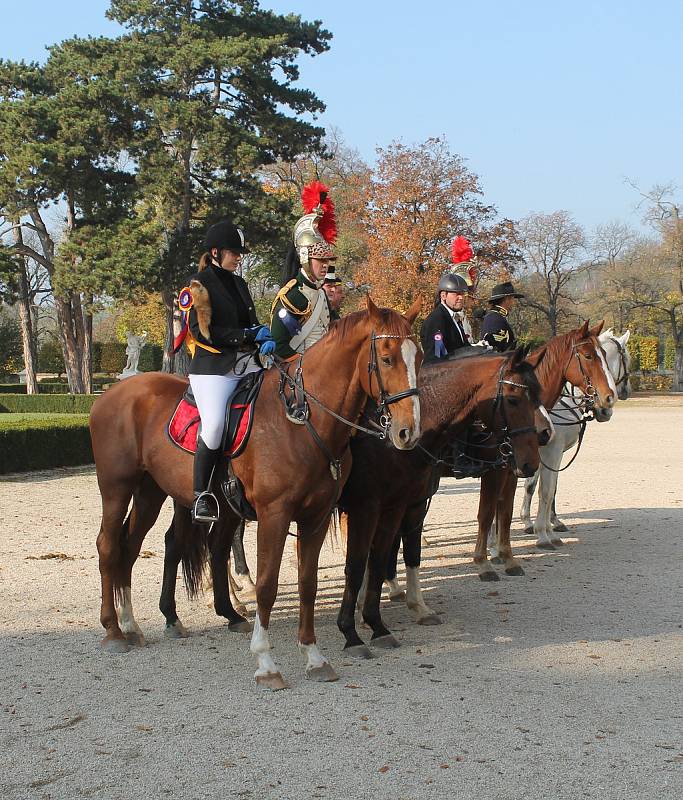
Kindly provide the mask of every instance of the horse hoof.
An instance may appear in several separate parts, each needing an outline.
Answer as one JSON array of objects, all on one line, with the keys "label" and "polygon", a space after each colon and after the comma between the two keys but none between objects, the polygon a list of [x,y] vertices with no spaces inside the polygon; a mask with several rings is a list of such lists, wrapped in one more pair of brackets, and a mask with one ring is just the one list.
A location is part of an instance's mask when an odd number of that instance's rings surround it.
[{"label": "horse hoof", "polygon": [[486,582],[490,582],[499,581],[500,579],[499,575],[494,570],[479,573],[479,580]]},{"label": "horse hoof", "polygon": [[363,644],[344,647],[343,653],[352,657],[362,659],[371,659],[375,657],[374,655],[368,646]]},{"label": "horse hoof", "polygon": [[494,556],[490,558],[490,562],[494,564],[500,564],[504,563],[502,558],[499,556]]},{"label": "horse hoof", "polygon": [[422,617],[417,620],[417,624],[425,626],[430,626],[441,625],[442,621],[438,615],[434,613],[429,614],[429,615]]},{"label": "horse hoof", "polygon": [[250,622],[246,619],[228,623],[228,629],[230,632],[247,633],[252,632],[252,626]]},{"label": "horse hoof", "polygon": [[110,653],[115,654],[125,653],[129,652],[131,648],[129,642],[124,638],[113,638],[105,637],[101,642],[103,649]]},{"label": "horse hoof", "polygon": [[558,546],[563,546],[565,545],[564,541],[561,538],[557,537],[559,538],[554,538],[551,540],[553,545]]},{"label": "horse hoof", "polygon": [[534,533],[534,529],[532,524],[528,525],[524,528],[524,533],[527,534],[532,534]]},{"label": "horse hoof", "polygon": [[185,638],[189,637],[189,633],[187,630],[178,619],[174,624],[167,624],[164,631],[164,635],[169,638],[174,639]]},{"label": "horse hoof", "polygon": [[505,573],[510,576],[522,576],[525,574],[523,569],[520,565],[516,565],[505,569]]},{"label": "horse hoof", "polygon": [[401,602],[405,601],[406,597],[405,591],[401,590],[401,591],[389,594],[389,602]]},{"label": "horse hoof", "polygon": [[322,682],[334,682],[339,679],[337,674],[329,662],[326,662],[318,667],[311,667],[306,669],[306,679]]},{"label": "horse hoof", "polygon": [[131,631],[126,633],[125,634],[125,638],[128,644],[132,647],[144,647],[146,643],[145,642],[144,636],[141,632],[135,631]]},{"label": "horse hoof", "polygon": [[372,637],[371,644],[374,646],[383,649],[392,649],[400,647],[400,644],[393,634],[386,634],[376,638]]},{"label": "horse hoof", "polygon": [[540,549],[550,550],[551,551],[556,549],[556,547],[550,541],[546,542],[545,541],[543,542],[538,542],[536,543],[536,547]]},{"label": "horse hoof", "polygon": [[278,691],[290,688],[288,684],[284,680],[280,672],[275,673],[269,673],[262,675],[256,675],[255,678],[257,687],[261,689],[273,691]]},{"label": "horse hoof", "polygon": [[567,526],[562,522],[558,522],[553,526],[553,530],[557,532],[566,532],[569,530]]}]

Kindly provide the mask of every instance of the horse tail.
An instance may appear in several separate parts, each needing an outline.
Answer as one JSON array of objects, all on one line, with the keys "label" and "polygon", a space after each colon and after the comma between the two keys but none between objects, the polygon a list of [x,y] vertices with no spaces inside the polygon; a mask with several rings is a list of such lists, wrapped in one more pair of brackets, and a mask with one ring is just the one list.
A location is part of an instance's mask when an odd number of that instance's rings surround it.
[{"label": "horse tail", "polygon": [[[178,507],[174,519],[174,523],[176,530],[176,539],[181,558],[183,578],[189,599],[197,597],[201,591],[209,552],[207,526],[202,524],[192,524],[190,517],[190,513],[188,509]],[[179,512],[187,518],[177,525]]]},{"label": "horse tail", "polygon": [[111,573],[115,602],[120,605],[124,602],[123,591],[128,585],[128,576],[126,568],[129,558],[128,537],[132,512],[132,508],[128,513],[121,527],[114,560],[111,565]]}]

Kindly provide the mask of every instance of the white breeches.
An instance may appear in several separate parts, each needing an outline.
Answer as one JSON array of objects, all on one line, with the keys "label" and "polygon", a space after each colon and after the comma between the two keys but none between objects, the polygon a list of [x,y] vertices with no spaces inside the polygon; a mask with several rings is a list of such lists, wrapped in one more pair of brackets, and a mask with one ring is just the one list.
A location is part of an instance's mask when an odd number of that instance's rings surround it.
[{"label": "white breeches", "polygon": [[240,374],[229,373],[228,375],[200,375],[192,374],[188,376],[201,420],[201,438],[209,449],[216,450],[220,445],[225,422],[226,408],[240,381],[244,375],[256,371],[261,368],[251,359],[248,367],[240,367]]}]

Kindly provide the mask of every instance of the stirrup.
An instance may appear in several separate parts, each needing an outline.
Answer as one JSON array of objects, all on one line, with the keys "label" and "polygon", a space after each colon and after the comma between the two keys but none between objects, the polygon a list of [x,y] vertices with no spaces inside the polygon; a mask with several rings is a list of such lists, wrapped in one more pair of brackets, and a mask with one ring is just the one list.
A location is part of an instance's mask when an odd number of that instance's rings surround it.
[{"label": "stirrup", "polygon": [[[218,521],[219,517],[219,506],[217,498],[209,489],[197,495],[195,499],[192,508],[192,521],[202,523],[212,523]],[[207,498],[212,500],[215,507],[215,513],[210,515],[204,514],[197,514],[197,505],[200,501]]]}]

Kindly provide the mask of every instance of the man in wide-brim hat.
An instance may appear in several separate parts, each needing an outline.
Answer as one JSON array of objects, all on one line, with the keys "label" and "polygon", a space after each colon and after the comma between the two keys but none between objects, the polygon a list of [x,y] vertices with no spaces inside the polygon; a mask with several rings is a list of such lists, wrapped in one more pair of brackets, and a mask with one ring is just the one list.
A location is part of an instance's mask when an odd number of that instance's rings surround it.
[{"label": "man in wide-brim hat", "polygon": [[524,297],[523,293],[516,292],[512,282],[508,281],[494,286],[488,301],[489,309],[486,313],[482,322],[481,333],[482,338],[496,351],[502,352],[516,348],[516,338],[508,320],[508,314],[518,299]]}]

